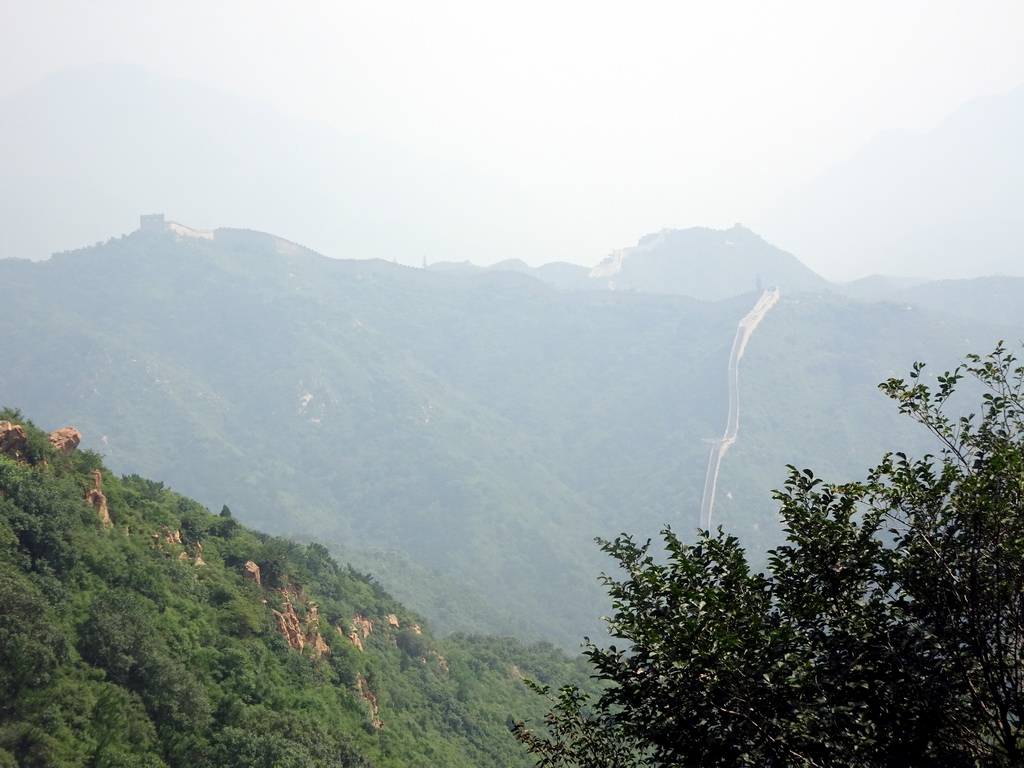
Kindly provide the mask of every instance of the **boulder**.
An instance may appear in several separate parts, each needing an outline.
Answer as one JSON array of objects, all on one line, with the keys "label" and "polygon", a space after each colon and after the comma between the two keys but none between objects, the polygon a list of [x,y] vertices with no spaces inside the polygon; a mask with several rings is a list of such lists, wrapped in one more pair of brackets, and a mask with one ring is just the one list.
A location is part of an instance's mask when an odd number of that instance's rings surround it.
[{"label": "boulder", "polygon": [[69,453],[77,448],[81,441],[81,435],[79,431],[72,427],[65,427],[54,432],[49,436],[49,440],[56,450],[63,454]]},{"label": "boulder", "polygon": [[20,455],[27,445],[27,437],[21,425],[13,425],[8,421],[0,421],[0,453],[8,454],[16,457]]},{"label": "boulder", "polygon": [[244,566],[245,574],[258,585],[261,586],[261,574],[259,566],[252,560],[246,562]]}]

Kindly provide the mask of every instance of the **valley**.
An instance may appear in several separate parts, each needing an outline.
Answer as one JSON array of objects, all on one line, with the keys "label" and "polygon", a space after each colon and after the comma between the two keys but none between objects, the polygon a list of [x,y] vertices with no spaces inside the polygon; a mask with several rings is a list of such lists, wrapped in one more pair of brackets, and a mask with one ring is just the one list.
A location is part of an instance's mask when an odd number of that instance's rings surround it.
[{"label": "valley", "polygon": [[[328,259],[265,234],[215,229],[213,239],[140,231],[42,262],[0,260],[1,320],[10,330],[0,342],[0,389],[5,399],[44,420],[77,425],[116,472],[156,476],[215,510],[226,504],[244,521],[275,533],[322,542],[422,610],[440,631],[484,631],[553,639],[572,649],[583,635],[598,636],[606,607],[597,577],[605,567],[593,541],[627,531],[651,535],[668,523],[685,536],[700,526],[709,436],[736,419],[735,398],[743,398],[743,428],[717,475],[714,522],[738,533],[756,557],[779,539],[773,496],[789,463],[816,467],[836,477],[855,477],[883,451],[916,442],[888,418],[874,385],[920,358],[951,368],[963,354],[1013,332],[1000,316],[946,314],[941,300],[928,306],[848,298],[837,289],[785,290],[744,347],[736,330],[758,293],[708,301],[683,294],[709,295],[721,271],[741,275],[740,263],[763,261],[748,278],[771,281],[779,255],[751,232],[736,230],[679,232],[657,242],[673,242],[678,251],[642,252],[648,280],[665,264],[662,292],[564,288],[518,271],[418,269],[384,262]],[[706,264],[686,281],[678,278],[678,259]],[[744,352],[739,389],[729,360]],[[1015,281],[1003,281],[1001,291],[1021,290]],[[616,277],[631,274],[627,255]]]}]

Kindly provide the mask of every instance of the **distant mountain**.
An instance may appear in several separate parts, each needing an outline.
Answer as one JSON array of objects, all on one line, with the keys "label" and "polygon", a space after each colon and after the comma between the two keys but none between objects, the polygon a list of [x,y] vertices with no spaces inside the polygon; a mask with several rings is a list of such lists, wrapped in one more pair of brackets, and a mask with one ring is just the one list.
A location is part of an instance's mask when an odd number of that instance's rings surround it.
[{"label": "distant mountain", "polygon": [[755,219],[758,229],[775,242],[782,242],[808,264],[835,264],[832,277],[852,278],[871,274],[904,275],[925,274],[933,278],[956,278],[990,274],[1024,275],[1024,141],[1024,89],[1023,85],[1007,95],[979,98],[965,105],[924,136],[896,131],[880,134],[850,159],[781,199]]},{"label": "distant mountain", "polygon": [[564,262],[551,262],[534,268],[519,259],[506,259],[485,267],[479,266],[468,261],[460,262],[448,262],[444,261],[427,265],[428,269],[435,272],[466,276],[489,272],[513,272],[532,276],[554,287],[570,290],[584,290],[603,289],[607,286],[602,282],[589,279],[591,268]]},{"label": "distant mountain", "polygon": [[291,118],[269,106],[225,92],[129,65],[102,64],[56,73],[0,104],[0,257],[37,258],[133,230],[138,213],[165,212],[197,226],[256,227],[282,234],[333,257],[400,259],[404,261],[535,256],[547,247],[551,259],[558,254],[541,231],[544,215],[516,190],[469,169],[424,158],[396,144],[333,130],[324,125]]},{"label": "distant mountain", "polygon": [[844,295],[865,300],[878,300],[890,298],[901,291],[929,282],[923,278],[894,277],[877,274],[847,282],[833,284],[833,290]]},{"label": "distant mountain", "polygon": [[738,224],[726,231],[699,227],[682,230],[667,229],[641,238],[637,246],[615,251],[591,269],[566,263],[553,263],[534,268],[517,259],[506,260],[484,268],[467,263],[444,262],[428,266],[435,271],[468,275],[483,271],[509,271],[532,275],[556,287],[568,290],[621,290],[682,295],[703,300],[716,301],[775,286],[787,292],[817,291],[829,287],[829,283],[803,265],[792,255],[772,245],[751,231]]},{"label": "distant mountain", "polygon": [[1024,278],[1016,277],[992,276],[969,279],[919,282],[901,287],[893,285],[878,298],[1000,325],[1015,329],[1012,338],[1020,337],[1019,329],[1024,328]]},{"label": "distant mountain", "polygon": [[827,282],[802,264],[792,255],[772,245],[751,231],[738,224],[727,231],[697,227],[684,230],[668,229],[643,237],[637,246],[614,252],[590,272],[590,277],[618,290],[635,290],[686,295],[705,300],[718,300],[771,287],[778,287],[785,292],[815,291],[827,288]]}]

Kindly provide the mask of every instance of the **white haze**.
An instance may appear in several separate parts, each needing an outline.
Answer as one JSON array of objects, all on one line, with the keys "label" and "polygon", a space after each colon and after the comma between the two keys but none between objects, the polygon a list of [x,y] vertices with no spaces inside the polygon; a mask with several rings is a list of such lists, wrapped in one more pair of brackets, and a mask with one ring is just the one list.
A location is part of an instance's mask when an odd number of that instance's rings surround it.
[{"label": "white haze", "polygon": [[[792,188],[852,156],[881,130],[930,131],[959,106],[978,96],[1006,94],[1024,81],[1024,4],[1017,2],[640,2],[338,2],[95,0],[89,3],[44,0],[7,5],[0,34],[0,99],[7,98],[51,72],[101,61],[124,61],[239,93],[274,105],[295,117],[322,121],[340,130],[393,140],[434,161],[462,166],[519,189],[542,214],[543,230],[536,248],[522,257],[534,263],[559,259],[592,265],[608,252],[664,227],[751,225],[827,277],[852,277],[872,269],[809,243],[801,250],[774,233],[767,211]],[[896,265],[896,272],[930,272],[927,257]],[[1021,271],[1000,262],[985,269]]]}]

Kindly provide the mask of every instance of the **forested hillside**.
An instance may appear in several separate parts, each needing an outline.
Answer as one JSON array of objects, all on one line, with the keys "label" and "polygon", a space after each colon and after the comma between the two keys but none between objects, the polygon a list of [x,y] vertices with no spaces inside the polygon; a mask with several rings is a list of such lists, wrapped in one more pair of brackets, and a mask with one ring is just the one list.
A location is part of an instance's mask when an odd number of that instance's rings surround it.
[{"label": "forested hillside", "polygon": [[153,480],[112,474],[93,451],[77,449],[78,433],[69,429],[48,436],[14,410],[0,410],[0,592],[3,596],[0,650],[0,765],[39,766],[496,766],[531,764],[507,731],[509,718],[537,708],[522,683],[523,676],[546,681],[567,676],[586,686],[585,672],[549,644],[524,646],[509,638],[474,636],[434,637],[421,618],[393,599],[371,580],[334,561],[323,546],[272,537],[241,525],[226,507],[217,515]]},{"label": "forested hillside", "polygon": [[[725,429],[727,359],[737,324],[757,299],[755,292],[715,302],[636,291],[564,291],[527,275],[501,270],[440,272],[382,262],[327,259],[268,235],[218,229],[210,239],[143,231],[41,262],[1,260],[0,392],[6,401],[50,423],[76,424],[116,472],[154,476],[216,510],[226,503],[239,519],[269,531],[320,541],[414,603],[442,629],[484,630],[555,639],[571,649],[583,634],[597,635],[605,604],[596,576],[606,565],[592,541],[627,531],[649,536],[669,522],[682,532],[696,529],[709,441]],[[714,523],[728,524],[757,552],[778,541],[777,511],[771,497],[790,461],[844,474],[862,470],[884,449],[915,444],[876,407],[875,382],[917,358],[950,368],[968,350],[1014,334],[1002,327],[901,303],[866,303],[824,291],[783,294],[749,342],[740,370],[740,435],[723,460]],[[717,243],[734,235],[702,230],[690,239]]]}]

